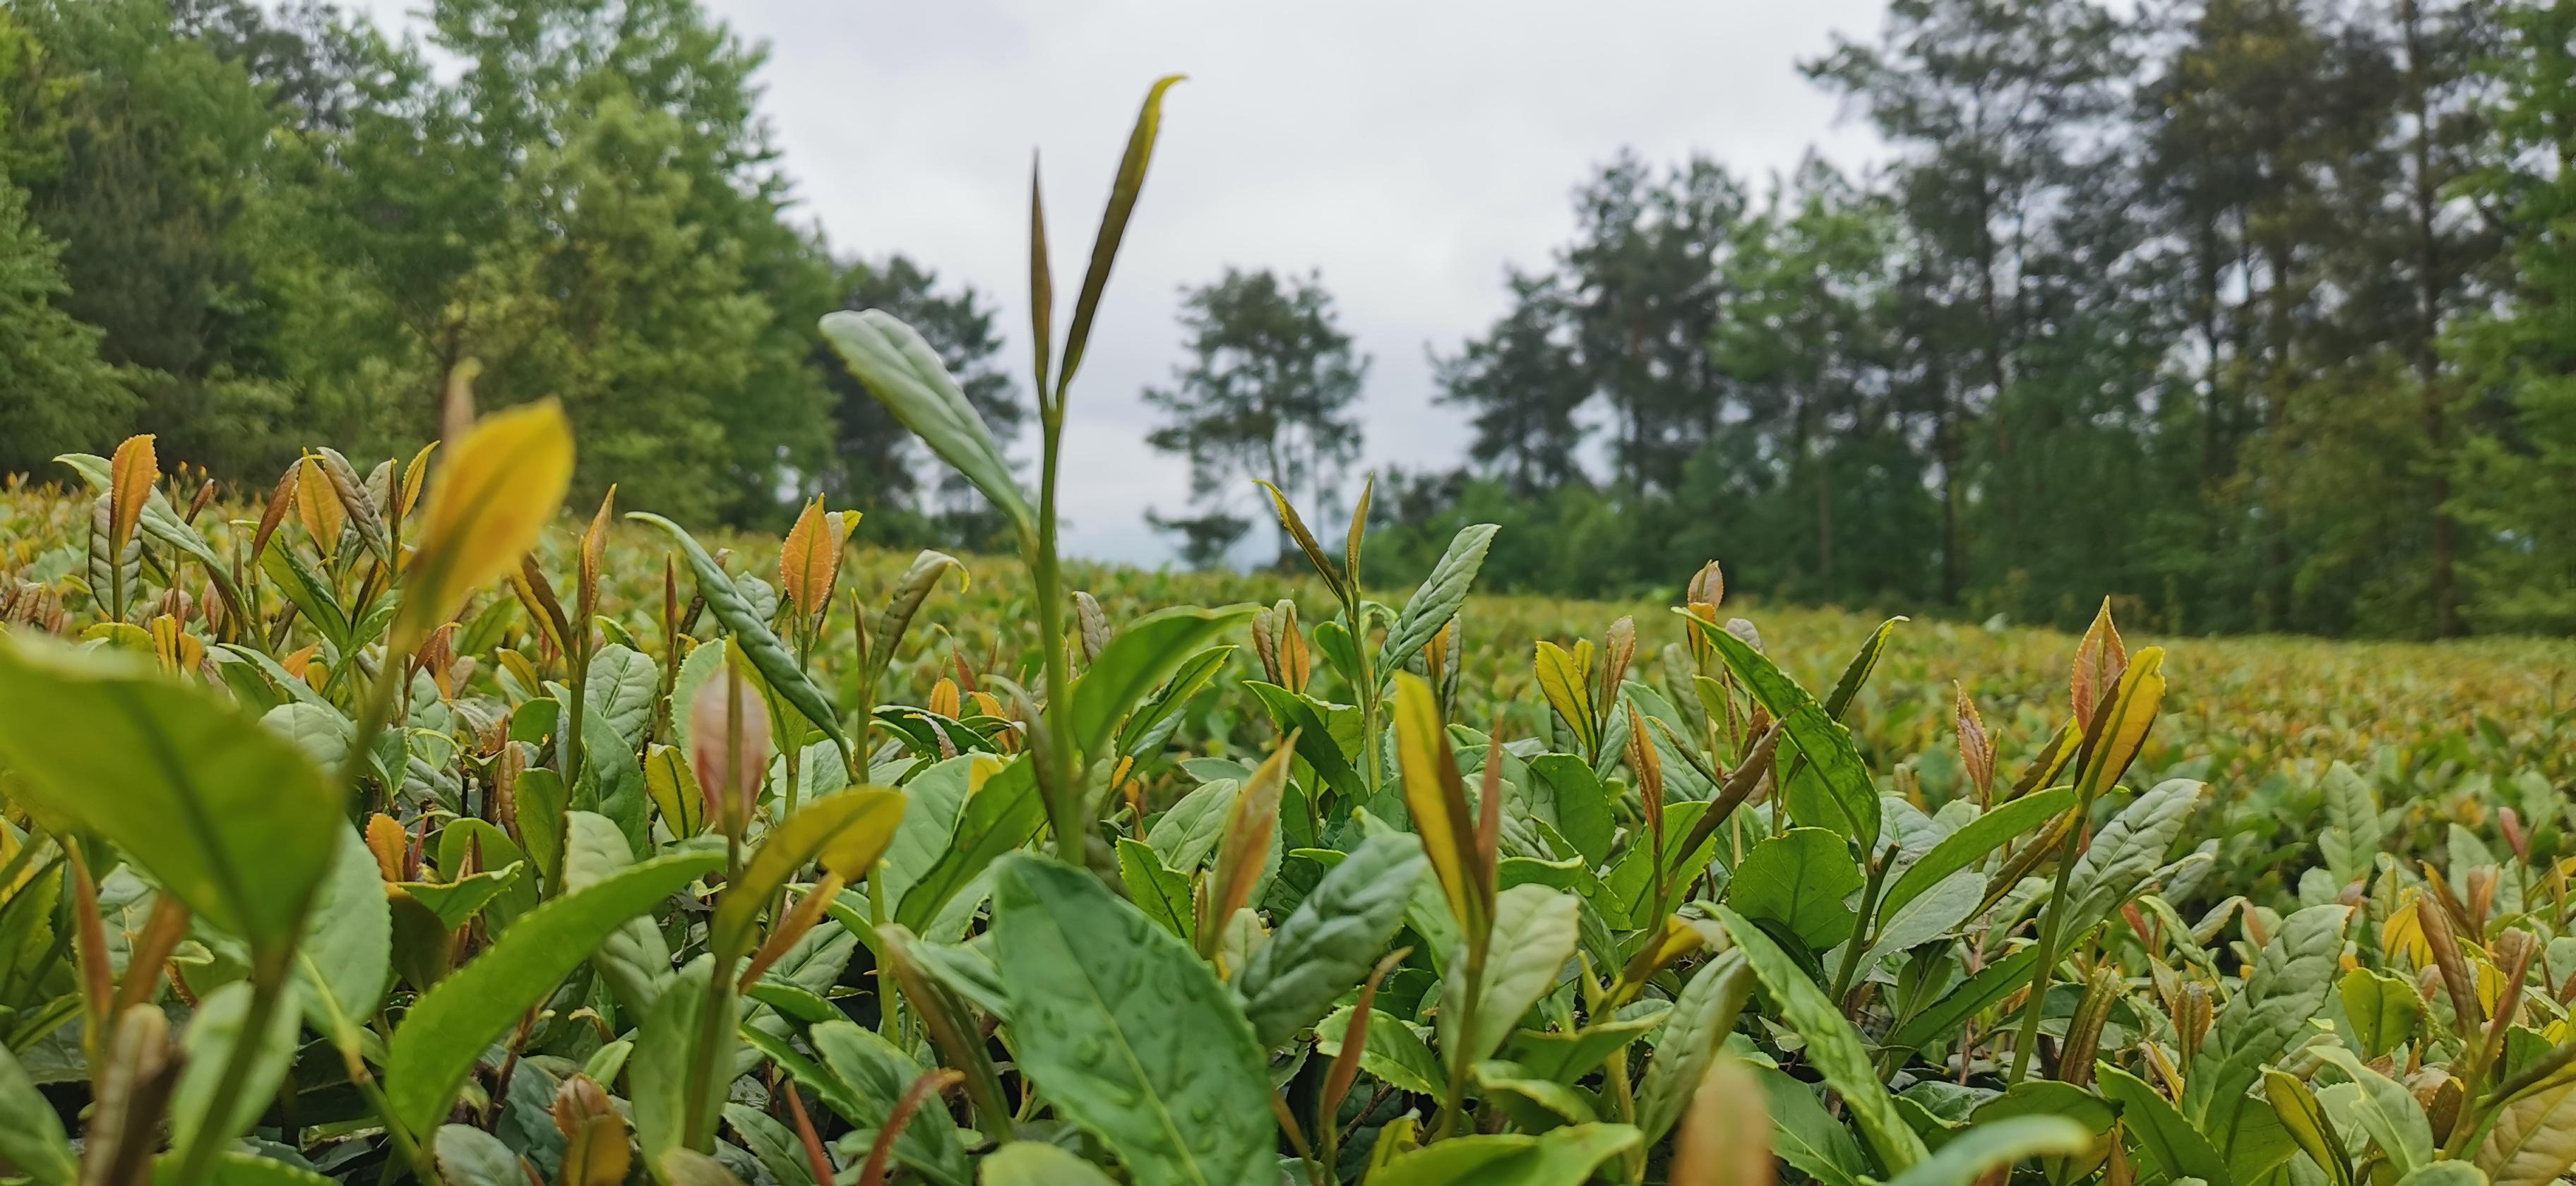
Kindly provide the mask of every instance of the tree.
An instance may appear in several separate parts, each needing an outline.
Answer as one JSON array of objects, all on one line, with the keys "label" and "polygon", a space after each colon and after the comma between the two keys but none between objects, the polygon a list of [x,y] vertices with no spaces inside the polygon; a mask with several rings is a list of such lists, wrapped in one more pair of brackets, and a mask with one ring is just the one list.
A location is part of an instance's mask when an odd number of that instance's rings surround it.
[{"label": "tree", "polygon": [[61,305],[69,290],[59,264],[60,245],[46,238],[29,217],[26,191],[11,179],[47,169],[60,156],[62,86],[46,84],[40,47],[18,18],[0,9],[0,103],[9,115],[6,133],[0,133],[0,473],[43,473],[58,452],[102,449],[120,436],[136,401],[117,373],[98,357],[99,330],[74,318]]},{"label": "tree", "polygon": [[1586,479],[1576,453],[1585,434],[1575,415],[1594,395],[1594,382],[1574,347],[1567,298],[1559,278],[1553,274],[1530,275],[1515,269],[1505,271],[1512,307],[1480,338],[1468,341],[1454,357],[1432,356],[1440,402],[1470,408],[1475,436],[1469,447],[1470,458],[1500,476],[1516,494],[1529,496]]},{"label": "tree", "polygon": [[1740,233],[1746,198],[1739,184],[1713,161],[1696,156],[1658,181],[1644,161],[1625,151],[1576,194],[1578,236],[1560,260],[1580,360],[1618,426],[1612,450],[1617,481],[1636,491],[1670,490],[1679,483],[1689,459],[1717,434],[1732,408],[1728,378],[1716,369],[1707,348],[1723,314],[1724,292],[1717,273]]},{"label": "tree", "polygon": [[[1942,479],[1941,594],[1956,602],[1971,578],[1962,516],[1973,494],[1970,433],[1980,411],[2023,375],[2019,353],[2044,329],[2037,313],[2049,287],[2088,281],[2046,268],[2066,205],[2057,199],[2088,171],[2087,150],[2116,108],[2115,82],[2127,68],[2119,22],[2092,0],[1895,0],[1878,46],[1841,40],[1832,54],[1804,66],[1809,76],[1857,100],[1901,155],[1890,179],[1919,249],[1904,290],[1925,307],[1910,317],[1915,347],[1924,352],[1919,389]],[[1995,510],[2008,520],[2024,510],[2008,502]]]},{"label": "tree", "polygon": [[[1174,387],[1144,391],[1145,402],[1165,413],[1165,422],[1147,438],[1155,448],[1183,454],[1191,461],[1193,501],[1217,513],[1252,479],[1267,480],[1284,492],[1311,502],[1327,499],[1361,448],[1360,427],[1350,412],[1364,381],[1369,360],[1355,354],[1317,273],[1284,281],[1267,269],[1245,273],[1229,267],[1221,280],[1184,292],[1180,322],[1187,331],[1190,365],[1174,369]],[[1196,541],[1215,525],[1213,512],[1194,520],[1157,520]],[[1298,552],[1282,527],[1277,545],[1282,565],[1298,563]]]},{"label": "tree", "polygon": [[2489,629],[2576,630],[2576,248],[2567,229],[2576,223],[2576,2],[2552,0],[2507,10],[2508,51],[2498,71],[2502,92],[2490,111],[2498,141],[2471,182],[2480,203],[2512,231],[2510,301],[2503,309],[2464,327],[2454,343],[2472,396],[2498,413],[2464,448],[2460,502],[2463,521],[2485,538],[2466,558],[2475,592],[2467,610],[2473,623]]}]

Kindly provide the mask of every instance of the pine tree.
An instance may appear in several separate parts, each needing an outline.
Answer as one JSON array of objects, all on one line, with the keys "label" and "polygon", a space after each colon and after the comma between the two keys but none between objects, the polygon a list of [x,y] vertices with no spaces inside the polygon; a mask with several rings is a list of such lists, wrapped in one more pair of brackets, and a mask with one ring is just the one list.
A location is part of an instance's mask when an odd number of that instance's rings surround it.
[{"label": "pine tree", "polygon": [[[1144,401],[1164,414],[1164,423],[1147,437],[1154,448],[1185,455],[1191,464],[1193,498],[1203,509],[1196,519],[1160,519],[1156,525],[1179,531],[1204,554],[1253,479],[1264,480],[1309,505],[1328,500],[1361,447],[1360,427],[1352,412],[1369,366],[1341,329],[1332,300],[1316,274],[1284,280],[1268,270],[1245,272],[1229,268],[1220,280],[1184,292],[1180,321],[1187,332],[1188,366],[1175,368],[1173,387],[1145,390]],[[1303,563],[1283,528],[1277,546],[1282,565]]]}]

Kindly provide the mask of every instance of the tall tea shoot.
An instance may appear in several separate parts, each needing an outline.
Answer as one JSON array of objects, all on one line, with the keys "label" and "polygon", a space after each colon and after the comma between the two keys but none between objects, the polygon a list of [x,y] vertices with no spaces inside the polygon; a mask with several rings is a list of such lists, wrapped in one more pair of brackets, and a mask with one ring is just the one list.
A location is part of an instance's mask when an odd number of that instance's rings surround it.
[{"label": "tall tea shoot", "polygon": [[1060,354],[1052,348],[1053,285],[1041,192],[1033,162],[1030,211],[1030,278],[1035,384],[1041,430],[1041,469],[1036,507],[1032,511],[988,429],[937,356],[917,332],[882,310],[831,313],[820,322],[823,334],[872,395],[989,499],[1015,525],[1035,596],[1044,674],[1045,712],[1027,714],[1031,749],[1059,856],[1079,863],[1086,853],[1089,802],[1084,776],[1088,763],[1105,755],[1087,752],[1065,726],[1073,689],[1060,559],[1057,510],[1063,429],[1071,382],[1079,368],[1114,261],[1141,193],[1159,131],[1164,94],[1182,75],[1160,78],[1149,90],[1120,161]]}]

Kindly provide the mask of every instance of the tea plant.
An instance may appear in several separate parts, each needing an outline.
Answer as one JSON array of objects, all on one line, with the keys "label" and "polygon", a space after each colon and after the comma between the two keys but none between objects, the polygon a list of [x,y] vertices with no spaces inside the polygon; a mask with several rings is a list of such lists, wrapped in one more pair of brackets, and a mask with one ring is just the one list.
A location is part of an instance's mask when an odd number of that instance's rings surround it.
[{"label": "tea plant", "polygon": [[[2438,727],[2315,666],[2248,676],[2125,642],[2107,606],[2081,641],[1888,621],[1864,632],[1831,681],[1792,675],[1829,616],[1735,617],[1716,563],[1688,572],[1678,607],[1565,629],[1569,605],[1472,598],[1493,528],[1468,527],[1411,592],[1380,601],[1364,581],[1366,503],[1337,551],[1274,489],[1272,506],[1317,576],[1200,582],[1090,571],[1059,556],[1056,479],[1072,381],[1151,160],[1167,78],[1147,95],[1060,343],[1042,203],[1031,185],[1031,289],[1042,451],[1030,491],[920,336],[882,311],[832,315],[821,330],[857,377],[1011,523],[1022,572],[928,552],[895,563],[845,546],[859,511],[811,503],[782,542],[712,547],[682,524],[601,501],[570,540],[549,538],[573,473],[573,440],[550,404],[472,418],[470,366],[453,378],[446,444],[368,471],[317,447],[235,521],[208,487],[165,478],[150,437],[63,462],[91,495],[0,501],[17,571],[0,608],[0,1170],[42,1186],[414,1180],[468,1186],[1203,1183],[1816,1183],[2539,1186],[2576,1167],[2576,936],[2570,933],[2564,709],[2527,703]],[[2228,710],[2301,675],[2377,725]],[[1179,588],[1244,588],[1249,596],[1142,612],[1137,603]],[[1939,654],[1974,656],[1981,695],[1927,675]],[[2523,670],[2461,651],[2464,679],[2513,686]],[[1469,622],[1509,621],[1505,643],[1470,645]],[[2188,712],[2190,672],[2229,690]]]}]

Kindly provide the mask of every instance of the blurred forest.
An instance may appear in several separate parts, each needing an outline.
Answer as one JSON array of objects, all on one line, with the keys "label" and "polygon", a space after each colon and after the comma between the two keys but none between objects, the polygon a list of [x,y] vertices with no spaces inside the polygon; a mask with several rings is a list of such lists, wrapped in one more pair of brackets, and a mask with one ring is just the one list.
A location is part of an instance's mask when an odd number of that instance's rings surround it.
[{"label": "blurred forest", "polygon": [[[2576,628],[2576,0],[1896,0],[1883,29],[1803,65],[1892,148],[1890,161],[1856,178],[1815,160],[1786,178],[1748,179],[1709,159],[1659,164],[1621,153],[1575,188],[1578,233],[1551,256],[1509,269],[1510,309],[1478,338],[1433,348],[1471,460],[1457,471],[1380,475],[1372,507],[1385,572],[1423,569],[1462,522],[1498,521],[1487,586],[1587,596],[1663,592],[1715,555],[1735,588],[1783,599],[2078,625],[2106,589],[2162,632],[2274,630],[2412,636]],[[995,527],[971,492],[923,476],[904,435],[818,347],[814,318],[835,307],[888,306],[928,334],[1003,436],[1025,415],[988,305],[921,263],[845,256],[799,219],[756,100],[761,57],[691,0],[429,0],[422,45],[308,0],[10,0],[0,24],[0,471],[45,472],[50,455],[154,430],[162,450],[260,492],[314,438],[373,455],[430,434],[449,367],[475,357],[484,405],[558,395],[581,433],[585,474],[620,476],[622,502],[694,520],[777,526],[799,492],[866,509],[865,537],[980,547]],[[1232,271],[1182,302],[1191,359],[1146,399],[1171,418],[1154,443],[1190,457],[1204,493],[1263,476],[1347,508],[1366,374],[1317,279]],[[1192,556],[1214,562],[1251,526],[1216,510],[1167,520]]]}]

